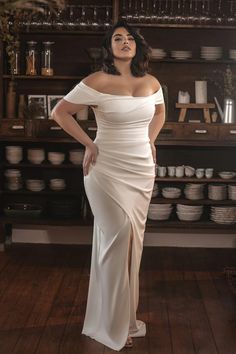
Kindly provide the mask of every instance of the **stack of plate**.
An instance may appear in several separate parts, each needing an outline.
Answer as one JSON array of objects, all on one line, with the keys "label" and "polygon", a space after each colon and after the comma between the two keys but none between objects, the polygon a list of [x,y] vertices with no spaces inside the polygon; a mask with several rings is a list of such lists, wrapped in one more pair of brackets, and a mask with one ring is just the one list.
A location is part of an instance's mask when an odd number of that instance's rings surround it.
[{"label": "stack of plate", "polygon": [[163,59],[166,55],[165,49],[164,51],[162,48],[152,48],[151,51],[151,58],[158,59]]},{"label": "stack of plate", "polygon": [[66,188],[66,184],[64,179],[54,178],[55,179],[50,179],[49,185],[50,189],[51,189],[55,191],[60,191],[65,189]]},{"label": "stack of plate", "polygon": [[148,218],[151,220],[168,220],[170,216],[172,209],[172,205],[170,204],[150,204],[149,207],[148,214]]},{"label": "stack of plate", "polygon": [[236,49],[230,49],[229,52],[229,58],[233,60],[236,60]]},{"label": "stack of plate", "polygon": [[222,200],[227,199],[227,185],[221,184],[209,184],[208,187],[208,198],[214,200]]},{"label": "stack of plate", "polygon": [[70,150],[69,153],[69,158],[70,162],[71,162],[76,165],[81,165],[83,162],[84,154],[84,150],[80,149]]},{"label": "stack of plate", "polygon": [[236,223],[236,207],[231,207],[225,206],[217,207],[211,206],[211,212],[210,219],[215,222],[219,224],[232,224]]},{"label": "stack of plate", "polygon": [[171,198],[169,199],[179,198],[181,195],[181,190],[180,188],[170,187],[164,187],[162,190],[162,196],[165,198]]},{"label": "stack of plate", "polygon": [[192,57],[192,52],[190,51],[178,50],[175,50],[171,51],[171,57],[176,59],[183,60],[188,59]]},{"label": "stack of plate", "polygon": [[158,184],[156,183],[154,183],[154,185],[152,193],[152,198],[157,197],[158,193],[159,193]]},{"label": "stack of plate", "polygon": [[45,184],[44,180],[36,179],[27,179],[26,182],[26,188],[31,191],[37,192],[41,191],[45,188]]},{"label": "stack of plate", "polygon": [[203,206],[201,205],[195,205],[197,206],[189,205],[177,204],[177,210],[176,212],[179,219],[183,221],[196,221],[200,219],[203,211]]},{"label": "stack of plate", "polygon": [[189,183],[185,186],[184,193],[186,198],[192,200],[196,200],[205,198],[204,197],[204,184],[197,184]]},{"label": "stack of plate", "polygon": [[40,164],[44,161],[45,157],[45,153],[44,149],[36,148],[32,148],[27,150],[27,157],[30,162],[34,164]]},{"label": "stack of plate", "polygon": [[201,58],[205,59],[206,60],[216,60],[221,58],[222,56],[222,47],[204,46],[202,46],[201,49]]},{"label": "stack of plate", "polygon": [[5,147],[6,151],[6,159],[9,163],[13,164],[17,164],[22,160],[23,156],[23,150],[21,146],[7,146]]},{"label": "stack of plate", "polygon": [[7,169],[4,174],[6,178],[6,185],[5,183],[6,188],[12,191],[16,191],[22,188],[22,182],[21,171],[16,169]]},{"label": "stack of plate", "polygon": [[59,152],[48,152],[48,160],[54,165],[59,165],[64,161],[65,157],[65,153]]},{"label": "stack of plate", "polygon": [[218,173],[221,178],[226,179],[231,179],[235,177],[236,176],[236,172],[230,171],[223,171]]},{"label": "stack of plate", "polygon": [[232,200],[236,200],[236,185],[228,185],[228,198]]}]

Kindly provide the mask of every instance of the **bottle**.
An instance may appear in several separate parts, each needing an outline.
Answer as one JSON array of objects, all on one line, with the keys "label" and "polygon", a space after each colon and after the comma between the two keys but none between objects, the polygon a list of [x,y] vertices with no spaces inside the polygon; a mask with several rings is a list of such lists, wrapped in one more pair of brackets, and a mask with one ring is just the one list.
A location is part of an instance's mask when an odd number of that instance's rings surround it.
[{"label": "bottle", "polygon": [[52,46],[54,43],[55,42],[45,41],[47,42],[43,42],[44,47],[42,52],[41,69],[41,75],[46,76],[53,76],[54,72],[53,67],[53,55]]},{"label": "bottle", "polygon": [[14,81],[10,81],[8,85],[6,104],[6,114],[7,118],[13,119],[16,118],[16,96],[15,83]]},{"label": "bottle", "polygon": [[20,42],[18,41],[16,41],[14,45],[12,61],[11,70],[11,74],[15,75],[19,75],[20,73]]},{"label": "bottle", "polygon": [[38,58],[38,54],[36,48],[37,42],[35,41],[28,41],[27,43],[28,47],[26,53],[26,75],[37,75]]}]

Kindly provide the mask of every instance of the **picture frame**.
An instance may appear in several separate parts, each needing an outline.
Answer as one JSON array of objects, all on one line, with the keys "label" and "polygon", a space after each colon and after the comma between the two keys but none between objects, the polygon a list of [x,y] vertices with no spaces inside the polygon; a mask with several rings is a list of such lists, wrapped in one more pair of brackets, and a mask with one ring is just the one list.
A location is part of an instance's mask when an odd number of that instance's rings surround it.
[{"label": "picture frame", "polygon": [[47,98],[48,117],[48,119],[52,119],[51,114],[53,109],[56,105],[64,96],[62,95],[48,95]]},{"label": "picture frame", "polygon": [[31,111],[35,112],[34,113],[35,118],[40,119],[46,119],[47,117],[47,100],[46,95],[28,95],[28,104],[29,108],[31,105]]}]

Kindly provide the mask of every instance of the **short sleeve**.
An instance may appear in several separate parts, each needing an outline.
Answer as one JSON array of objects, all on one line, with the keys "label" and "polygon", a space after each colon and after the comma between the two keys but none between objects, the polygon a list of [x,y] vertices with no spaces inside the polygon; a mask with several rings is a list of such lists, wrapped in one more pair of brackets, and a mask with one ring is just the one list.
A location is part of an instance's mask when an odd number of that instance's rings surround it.
[{"label": "short sleeve", "polygon": [[160,89],[156,92],[155,97],[155,105],[161,104],[164,103],[164,99],[162,87],[160,87]]},{"label": "short sleeve", "polygon": [[64,99],[69,102],[76,104],[93,105],[98,105],[99,96],[99,92],[93,89],[86,85],[81,81],[81,82],[74,87],[68,94],[64,96]]}]

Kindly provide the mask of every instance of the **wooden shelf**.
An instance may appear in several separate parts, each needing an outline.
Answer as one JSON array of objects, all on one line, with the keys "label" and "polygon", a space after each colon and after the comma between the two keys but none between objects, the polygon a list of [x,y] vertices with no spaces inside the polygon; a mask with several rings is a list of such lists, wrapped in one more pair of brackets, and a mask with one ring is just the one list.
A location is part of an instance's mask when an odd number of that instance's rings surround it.
[{"label": "wooden shelf", "polygon": [[156,181],[159,182],[181,182],[196,183],[194,182],[201,183],[236,183],[236,178],[230,179],[216,178],[218,177],[212,178],[198,178],[194,177],[190,178],[186,177],[181,178],[175,177],[156,177]]},{"label": "wooden shelf", "polygon": [[[14,75],[14,79],[17,80],[81,80],[85,77],[83,76],[79,75],[74,76],[58,75],[49,76],[35,75]],[[10,75],[3,75],[3,79],[9,79],[9,80],[13,77]]]},{"label": "wooden shelf", "polygon": [[176,232],[182,232],[184,230],[185,233],[192,232],[204,231],[209,232],[211,229],[213,232],[213,234],[218,233],[226,232],[235,233],[236,229],[236,224],[228,225],[224,225],[220,224],[210,221],[205,220],[201,221],[202,220],[196,221],[189,221],[171,220],[161,221],[149,220],[148,218],[147,224],[146,231],[153,232],[160,232],[160,230],[166,232],[171,231],[172,229]]},{"label": "wooden shelf", "polygon": [[236,25],[213,25],[191,24],[177,24],[157,23],[130,23],[129,21],[130,26],[133,26],[137,28],[141,27],[143,28],[147,27],[148,28],[159,28],[157,27],[164,28],[170,28],[176,29],[174,28],[183,29],[191,29],[191,28],[200,30],[209,29],[214,29],[225,30],[229,29],[230,30],[234,30],[236,29]]},{"label": "wooden shelf", "polygon": [[67,219],[51,217],[41,217],[37,218],[21,217],[9,217],[3,216],[0,218],[0,222],[4,224],[25,225],[25,224],[30,225],[41,225],[62,226],[87,226],[91,225],[91,222],[85,220],[80,217],[76,218],[69,218]]},{"label": "wooden shelf", "polygon": [[2,163],[4,164],[0,165],[0,168],[35,168],[42,169],[40,168],[55,169],[82,169],[82,165],[77,165],[70,163],[64,163],[57,165],[56,165],[49,163],[34,164],[30,163],[22,163],[16,164]]},{"label": "wooden shelf", "polygon": [[6,190],[0,191],[0,194],[5,195],[24,195],[43,196],[69,196],[80,197],[81,195],[81,191],[75,192],[77,191],[72,190],[68,190],[56,191],[51,190],[47,188],[43,189],[45,190],[39,191],[32,191],[24,189],[22,189],[15,191]]},{"label": "wooden shelf", "polygon": [[153,197],[151,200],[151,204],[177,204],[198,205],[209,205],[207,206],[214,205],[221,205],[232,206],[236,206],[236,200],[228,200],[230,199],[222,200],[217,200],[205,199],[192,200],[184,198],[178,198],[172,199],[161,197]]},{"label": "wooden shelf", "polygon": [[168,58],[160,59],[152,58],[151,56],[150,61],[152,63],[176,63],[180,64],[178,63],[199,64],[236,64],[236,60],[225,59],[219,60],[213,60],[195,59],[180,59]]}]

